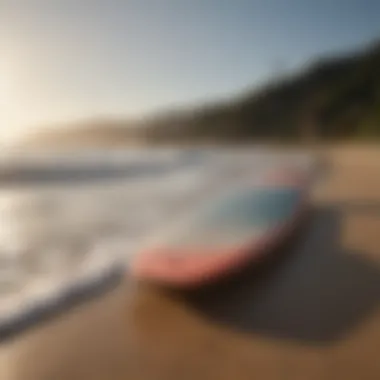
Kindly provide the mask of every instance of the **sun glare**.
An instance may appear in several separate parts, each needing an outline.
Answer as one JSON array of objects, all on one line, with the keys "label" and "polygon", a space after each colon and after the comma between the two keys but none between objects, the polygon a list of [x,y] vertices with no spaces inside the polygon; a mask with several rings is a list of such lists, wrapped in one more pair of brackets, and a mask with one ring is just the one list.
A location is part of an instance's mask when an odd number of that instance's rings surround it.
[{"label": "sun glare", "polygon": [[[3,107],[3,105],[7,105],[9,102],[9,94],[11,85],[10,81],[10,77],[3,71],[0,71],[0,103]],[[0,65],[0,70],[1,70],[1,66]]]},{"label": "sun glare", "polygon": [[11,141],[20,134],[20,129],[17,122],[20,118],[20,114],[18,105],[15,99],[15,83],[13,74],[10,65],[6,65],[5,62],[0,62],[0,136],[1,142],[6,142]]}]

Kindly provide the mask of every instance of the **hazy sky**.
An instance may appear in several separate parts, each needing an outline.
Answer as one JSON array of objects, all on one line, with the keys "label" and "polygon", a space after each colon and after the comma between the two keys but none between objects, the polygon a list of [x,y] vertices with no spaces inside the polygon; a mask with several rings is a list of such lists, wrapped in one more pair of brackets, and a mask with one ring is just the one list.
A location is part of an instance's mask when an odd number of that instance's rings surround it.
[{"label": "hazy sky", "polygon": [[380,37],[380,1],[360,0],[140,0],[0,0],[0,123],[0,134],[7,136],[29,127],[57,121],[68,120],[94,115],[137,115],[178,104],[192,104],[196,101],[236,93],[250,85],[262,82],[280,66],[290,70],[323,53],[346,50]]}]

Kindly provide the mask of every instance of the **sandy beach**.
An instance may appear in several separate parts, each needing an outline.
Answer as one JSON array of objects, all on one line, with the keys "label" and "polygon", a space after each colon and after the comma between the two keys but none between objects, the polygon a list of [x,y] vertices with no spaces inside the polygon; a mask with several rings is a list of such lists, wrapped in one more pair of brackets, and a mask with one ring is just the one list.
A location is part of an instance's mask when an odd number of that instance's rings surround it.
[{"label": "sandy beach", "polygon": [[122,380],[234,379],[349,380],[378,380],[380,376],[380,149],[364,147],[326,148],[326,155],[331,164],[330,174],[314,197],[314,207],[302,230],[277,252],[271,260],[257,268],[249,268],[239,276],[216,286],[189,293],[170,292],[134,282],[127,277],[122,285],[102,297],[67,313],[5,344],[0,347],[0,380]]}]

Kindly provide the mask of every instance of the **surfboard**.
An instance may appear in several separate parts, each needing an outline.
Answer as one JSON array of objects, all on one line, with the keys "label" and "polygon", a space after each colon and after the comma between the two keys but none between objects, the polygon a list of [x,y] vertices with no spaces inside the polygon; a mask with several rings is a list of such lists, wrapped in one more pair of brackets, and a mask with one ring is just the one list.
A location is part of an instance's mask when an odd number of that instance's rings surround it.
[{"label": "surfboard", "polygon": [[189,287],[203,284],[232,273],[236,269],[271,252],[275,246],[288,236],[302,218],[308,206],[308,183],[305,175],[293,170],[283,170],[271,173],[259,184],[246,183],[235,187],[208,202],[197,210],[187,219],[181,222],[167,234],[148,245],[139,252],[131,264],[131,273],[138,279],[178,287]]}]

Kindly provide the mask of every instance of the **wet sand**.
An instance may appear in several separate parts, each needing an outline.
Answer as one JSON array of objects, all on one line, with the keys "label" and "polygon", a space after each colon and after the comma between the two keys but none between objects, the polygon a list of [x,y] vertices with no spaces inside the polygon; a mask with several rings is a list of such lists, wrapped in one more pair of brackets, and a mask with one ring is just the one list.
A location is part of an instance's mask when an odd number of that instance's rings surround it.
[{"label": "wet sand", "polygon": [[174,292],[136,283],[127,277],[124,283],[103,297],[73,310],[0,347],[0,380],[55,380],[178,379],[282,379],[367,380],[380,379],[380,151],[348,148],[327,151],[332,164],[330,176],[315,197],[315,205],[303,227],[291,240],[277,250],[272,258],[258,267],[247,268],[240,275],[222,283],[195,292]]}]

